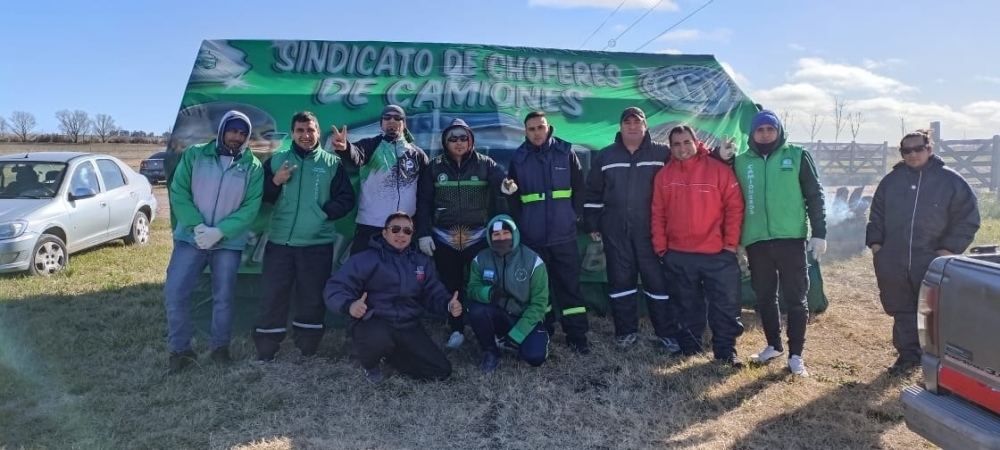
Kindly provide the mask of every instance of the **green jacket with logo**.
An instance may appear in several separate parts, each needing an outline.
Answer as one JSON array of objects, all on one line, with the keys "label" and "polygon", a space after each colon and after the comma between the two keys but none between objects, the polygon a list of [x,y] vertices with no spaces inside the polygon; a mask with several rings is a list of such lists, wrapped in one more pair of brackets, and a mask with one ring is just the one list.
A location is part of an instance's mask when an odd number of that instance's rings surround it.
[{"label": "green jacket with logo", "polygon": [[[355,194],[338,156],[320,149],[304,151],[294,146],[290,150],[277,152],[265,163],[265,184],[264,201],[275,204],[269,226],[269,240],[278,244],[298,247],[333,243],[336,233],[334,221],[342,217],[352,210],[355,204]],[[289,167],[297,166],[289,180],[282,186],[275,186],[271,179],[287,160]]]}]

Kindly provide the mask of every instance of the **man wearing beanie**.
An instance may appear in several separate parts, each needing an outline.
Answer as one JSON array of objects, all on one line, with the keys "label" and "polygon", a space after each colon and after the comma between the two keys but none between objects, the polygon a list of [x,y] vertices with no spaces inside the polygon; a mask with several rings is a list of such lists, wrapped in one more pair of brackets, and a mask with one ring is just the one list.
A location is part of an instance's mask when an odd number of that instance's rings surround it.
[{"label": "man wearing beanie", "polygon": [[331,146],[349,170],[360,170],[359,200],[356,221],[356,233],[352,244],[351,255],[367,249],[372,238],[381,232],[384,218],[395,211],[402,211],[413,216],[416,212],[418,175],[429,161],[425,152],[413,143],[413,139],[406,128],[404,109],[397,105],[388,105],[381,111],[381,134],[352,143],[348,142],[346,125],[341,131],[333,127]]},{"label": "man wearing beanie", "polygon": [[318,119],[312,112],[304,111],[294,115],[291,122],[293,142],[290,149],[274,153],[264,164],[264,201],[273,205],[262,266],[259,316],[253,335],[259,361],[269,361],[274,359],[287,333],[288,314],[293,291],[295,295],[295,313],[291,323],[293,343],[302,356],[309,357],[315,354],[324,333],[325,306],[323,292],[327,279],[331,276],[333,261],[333,243],[336,237],[334,222],[351,212],[355,205],[355,193],[339,157],[320,148],[320,131]]},{"label": "man wearing beanie", "polygon": [[191,346],[193,328],[190,316],[190,300],[197,281],[207,266],[210,270],[212,290],[211,359],[219,364],[230,361],[229,345],[237,276],[250,225],[256,217],[261,203],[263,174],[260,161],[246,147],[251,130],[250,120],[239,111],[228,111],[220,121],[217,139],[187,148],[183,153],[169,185],[169,203],[176,219],[176,225],[173,231],[174,247],[167,269],[164,292],[170,350],[169,368],[172,373],[181,371],[198,358]]},{"label": "man wearing beanie", "polygon": [[549,307],[548,271],[542,260],[534,251],[520,244],[520,234],[513,220],[508,215],[497,215],[487,224],[489,248],[480,251],[471,264],[468,291],[470,301],[467,305],[470,323],[482,350],[480,370],[487,373],[495,371],[500,365],[500,345],[517,350],[521,359],[535,368],[543,364],[547,357],[548,333],[542,321]]},{"label": "man wearing beanie", "polygon": [[[472,258],[486,247],[486,221],[501,210],[506,212],[506,201],[502,193],[505,174],[492,158],[475,151],[475,138],[472,130],[462,119],[456,119],[440,135],[445,151],[433,158],[418,177],[416,229],[420,251],[433,258],[441,280],[449,292],[459,291],[464,300],[464,283]],[[445,347],[456,348],[464,342],[464,318],[460,316],[449,318],[451,333]]]},{"label": "man wearing beanie", "polygon": [[581,163],[571,144],[554,136],[554,130],[543,111],[533,111],[525,116],[525,140],[515,152],[509,164],[508,176],[520,187],[516,194],[507,196],[512,215],[522,233],[523,243],[536,252],[548,267],[556,267],[550,279],[550,301],[554,308],[546,317],[546,326],[550,335],[554,333],[554,321],[558,314],[570,350],[580,354],[590,354],[587,338],[589,323],[579,283],[581,263],[577,240],[577,223],[582,214],[584,190],[584,177]]},{"label": "man wearing beanie", "polygon": [[802,358],[808,318],[807,294],[809,286],[807,251],[818,261],[826,250],[826,220],[824,206],[824,195],[812,157],[803,148],[785,142],[787,135],[779,119],[772,111],[762,110],[753,118],[747,150],[737,155],[734,160],[734,168],[742,189],[745,203],[744,221],[740,243],[746,250],[757,307],[767,341],[765,349],[749,358],[753,363],[765,363],[784,353],[781,337],[781,314],[777,296],[779,281],[785,302],[784,311],[787,315],[788,367],[794,375],[808,376],[808,372]]},{"label": "man wearing beanie", "polygon": [[660,262],[651,245],[651,209],[654,177],[670,157],[670,148],[665,144],[652,141],[643,109],[633,106],[622,111],[619,130],[612,144],[597,152],[593,159],[588,177],[584,213],[585,228],[595,242],[602,242],[606,257],[609,299],[615,326],[615,344],[623,350],[637,342],[638,322],[637,291],[640,276],[654,333],[668,354],[675,354],[681,351],[675,336],[678,329],[674,304],[667,291],[667,281]]}]

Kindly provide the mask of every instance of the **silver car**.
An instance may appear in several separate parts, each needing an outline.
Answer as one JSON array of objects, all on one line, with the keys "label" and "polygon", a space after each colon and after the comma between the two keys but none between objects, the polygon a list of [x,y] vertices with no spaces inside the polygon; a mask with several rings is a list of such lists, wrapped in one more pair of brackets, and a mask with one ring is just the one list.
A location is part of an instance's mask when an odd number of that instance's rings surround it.
[{"label": "silver car", "polygon": [[119,159],[110,155],[74,152],[33,152],[0,156],[0,273],[26,271],[36,275],[50,275],[68,266],[70,254],[116,239],[123,239],[127,245],[147,245],[150,240],[150,225],[155,216],[157,205],[150,183]]}]

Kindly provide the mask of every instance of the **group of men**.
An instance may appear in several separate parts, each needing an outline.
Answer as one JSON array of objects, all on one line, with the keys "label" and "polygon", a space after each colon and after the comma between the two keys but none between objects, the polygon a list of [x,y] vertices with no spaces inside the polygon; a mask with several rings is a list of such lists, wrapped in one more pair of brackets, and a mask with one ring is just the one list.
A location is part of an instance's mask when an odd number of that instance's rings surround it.
[{"label": "group of men", "polygon": [[[558,319],[571,352],[589,354],[588,317],[580,287],[580,256],[576,238],[581,228],[604,247],[616,345],[625,350],[638,342],[638,276],[658,345],[673,356],[703,353],[701,336],[708,323],[714,359],[737,368],[744,366],[734,344],[742,333],[738,247],[744,247],[767,346],[749,359],[763,364],[785,354],[780,313],[787,314],[788,369],[795,375],[808,375],[803,356],[808,314],[808,253],[818,260],[827,248],[823,189],[810,153],[788,142],[779,117],[764,109],[753,117],[746,151],[736,154],[734,142],[725,137],[717,149],[709,152],[692,127],[680,124],[669,131],[667,144],[652,141],[644,110],[634,106],[623,110],[614,143],[598,152],[587,176],[570,143],[558,138],[543,111],[525,116],[525,140],[513,154],[506,174],[491,157],[476,151],[474,131],[458,118],[440,134],[445,151],[433,159],[412,142],[403,108],[392,104],[382,110],[380,135],[349,143],[347,128],[333,128],[328,150],[321,147],[318,119],[305,111],[292,117],[292,146],[261,163],[245,148],[251,125],[245,115],[233,110],[221,120],[217,139],[185,150],[168,191],[177,220],[165,291],[172,372],[181,370],[197,358],[191,347],[190,297],[201,271],[210,266],[213,300],[211,359],[227,362],[237,269],[250,225],[264,201],[273,205],[261,278],[260,314],[253,335],[259,361],[273,360],[287,333],[289,303],[296,301],[291,336],[302,356],[313,356],[323,335],[326,309],[351,317],[350,339],[367,378],[376,383],[385,379],[384,363],[417,379],[447,379],[452,365],[420,323],[426,312],[450,316],[448,349],[463,345],[465,324],[470,325],[482,352],[480,370],[497,371],[502,349],[512,349],[533,367],[543,364]],[[979,224],[974,195],[962,178],[932,157],[926,134],[922,146],[903,147],[904,162],[878,186],[867,240],[877,255],[922,245],[939,254],[964,252]],[[898,261],[876,257],[876,270],[886,311],[896,317],[894,337],[901,367],[920,357],[915,342],[915,293],[929,260],[919,253],[905,262],[908,276],[898,277]],[[927,207],[918,192],[924,170],[935,192],[934,212],[947,211],[930,226],[910,220],[910,242],[899,241],[900,234],[884,232],[900,218],[905,203],[886,202],[886,195],[914,196],[912,208]],[[357,203],[356,232],[347,263],[333,273],[334,222],[351,212]],[[347,171],[357,171],[361,184],[356,196]],[[911,194],[900,187],[914,172],[917,178]],[[910,161],[926,153],[922,165]],[[778,286],[784,301],[779,309]]]}]

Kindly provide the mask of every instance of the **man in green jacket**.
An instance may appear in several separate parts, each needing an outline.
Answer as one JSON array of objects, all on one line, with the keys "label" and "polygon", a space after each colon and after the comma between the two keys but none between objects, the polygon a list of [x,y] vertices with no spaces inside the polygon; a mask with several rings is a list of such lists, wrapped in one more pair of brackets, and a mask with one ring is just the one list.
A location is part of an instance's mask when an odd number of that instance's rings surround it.
[{"label": "man in green jacket", "polygon": [[468,305],[469,321],[483,352],[480,368],[483,372],[493,372],[500,366],[499,346],[518,349],[521,358],[535,368],[546,361],[549,337],[543,322],[546,313],[550,310],[547,269],[541,258],[532,250],[520,244],[520,234],[512,218],[506,215],[497,215],[487,225],[487,240],[490,247],[479,252],[471,263],[468,290]]},{"label": "man in green jacket", "polygon": [[824,195],[812,157],[804,149],[786,142],[786,133],[777,116],[769,110],[762,110],[752,120],[748,149],[735,157],[734,168],[742,189],[745,203],[745,211],[740,243],[746,250],[757,307],[767,341],[767,347],[749,359],[759,365],[784,354],[781,338],[781,315],[777,296],[779,281],[784,298],[784,311],[787,315],[787,334],[789,350],[788,368],[794,375],[809,376],[802,356],[808,318],[807,296],[809,288],[807,253],[811,251],[818,261],[826,250],[826,219],[824,207]]},{"label": "man in green jacket", "polygon": [[248,229],[257,214],[261,203],[263,174],[260,161],[245,147],[251,131],[251,121],[239,111],[228,111],[220,121],[217,139],[187,148],[183,153],[169,185],[169,202],[176,222],[173,229],[174,248],[167,268],[164,292],[170,349],[169,367],[171,372],[179,372],[196,360],[197,355],[191,348],[193,329],[190,313],[190,300],[197,282],[206,267],[210,268],[212,289],[211,360],[221,363],[230,361],[229,347],[237,274],[248,236]]},{"label": "man in green jacket", "polygon": [[264,201],[274,205],[268,231],[261,276],[261,295],[259,317],[253,336],[259,360],[272,361],[287,333],[288,310],[292,292],[296,293],[296,310],[292,322],[292,338],[303,357],[314,356],[324,332],[325,309],[323,290],[333,268],[333,245],[336,235],[334,221],[347,215],[355,206],[355,194],[339,157],[320,148],[319,122],[313,113],[304,110],[292,118],[292,144],[289,150],[276,152],[264,164]]}]

